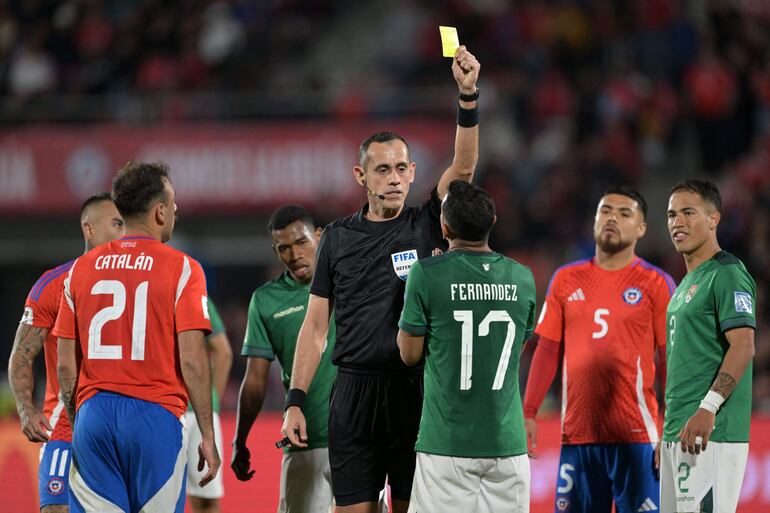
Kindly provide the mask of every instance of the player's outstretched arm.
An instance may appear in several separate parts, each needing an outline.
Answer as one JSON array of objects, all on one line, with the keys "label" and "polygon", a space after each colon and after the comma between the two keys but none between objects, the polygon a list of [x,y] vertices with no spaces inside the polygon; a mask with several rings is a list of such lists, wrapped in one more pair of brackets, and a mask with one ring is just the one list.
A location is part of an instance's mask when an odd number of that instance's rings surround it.
[{"label": "player's outstretched arm", "polygon": [[330,300],[310,293],[307,312],[298,336],[292,371],[291,387],[288,395],[282,430],[283,435],[289,438],[292,444],[298,447],[306,447],[307,435],[305,418],[301,409],[302,403],[317,370],[325,347],[331,312]]},{"label": "player's outstretched arm", "polygon": [[[449,184],[455,180],[471,181],[478,161],[479,133],[477,118],[474,126],[460,126],[470,124],[465,116],[477,116],[477,101],[464,101],[460,100],[459,105],[461,109],[456,133],[453,163],[445,170],[440,179],[437,188],[438,196],[443,199],[447,192]],[[464,46],[460,46],[456,52],[452,64],[452,72],[461,94],[472,95],[477,91],[477,84],[480,68],[480,63]]]},{"label": "player's outstretched arm", "polygon": [[270,364],[269,360],[262,358],[248,357],[246,370],[239,393],[236,417],[236,433],[233,442],[233,451],[231,463],[231,467],[238,479],[242,481],[249,481],[255,473],[250,464],[250,453],[246,445],[249,432],[261,409],[265,395]]},{"label": "player's outstretched arm", "polygon": [[42,348],[50,329],[20,324],[17,330],[9,360],[8,373],[9,385],[15,400],[23,434],[32,442],[44,442],[48,440],[47,432],[52,430],[46,416],[35,407],[32,397],[34,384],[33,363]]},{"label": "player's outstretched arm", "polygon": [[60,395],[69,418],[70,424],[74,429],[75,421],[75,408],[77,376],[77,365],[75,339],[59,338],[57,344],[58,348],[57,353],[57,376],[60,388]]},{"label": "player's outstretched arm", "polygon": [[409,366],[415,365],[422,358],[424,346],[424,335],[414,336],[400,329],[397,336],[397,343],[399,348],[402,361]]},{"label": "player's outstretched arm", "polygon": [[178,333],[178,340],[180,361],[183,378],[187,387],[191,404],[195,413],[202,439],[199,449],[200,458],[198,464],[199,471],[203,470],[204,462],[208,464],[208,471],[199,482],[200,486],[204,486],[216,476],[221,462],[214,440],[214,434],[211,395],[211,372],[207,355],[203,331],[199,330],[189,330]]},{"label": "player's outstretched arm", "polygon": [[730,346],[725,354],[717,376],[711,388],[702,401],[699,408],[687,422],[679,433],[682,450],[694,454],[698,454],[707,447],[708,440],[714,427],[716,413],[726,399],[730,396],[741,379],[748,365],[755,355],[754,328],[742,327],[727,331],[725,335]]}]

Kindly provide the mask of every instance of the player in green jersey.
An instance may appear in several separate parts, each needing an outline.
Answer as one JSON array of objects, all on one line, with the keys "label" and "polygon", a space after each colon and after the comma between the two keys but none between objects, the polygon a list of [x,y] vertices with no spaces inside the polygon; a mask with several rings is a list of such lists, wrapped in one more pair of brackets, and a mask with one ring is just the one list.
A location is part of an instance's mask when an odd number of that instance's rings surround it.
[{"label": "player in green jersey", "polygon": [[[215,441],[219,453],[223,455],[221,422],[220,418],[220,402],[225,390],[233,358],[231,346],[225,330],[224,324],[213,302],[209,297],[208,304],[208,311],[212,328],[211,332],[206,338],[206,345],[210,355],[212,390],[212,407]],[[198,466],[188,463],[186,492],[189,498],[189,502],[193,513],[220,513],[220,500],[224,494],[223,476],[221,472],[206,486],[202,487],[198,484],[206,472],[196,470]],[[188,434],[188,462],[195,462],[198,458],[198,446],[201,440],[201,434],[192,406],[188,404],[188,410],[185,414],[185,423]]]},{"label": "player in green jersey", "polygon": [[[258,288],[253,294],[248,312],[248,324],[241,355],[248,357],[246,371],[239,394],[236,432],[231,466],[238,479],[244,481],[251,479],[254,473],[250,468],[250,454],[246,446],[249,431],[259,413],[264,399],[270,362],[277,357],[282,367],[282,380],[288,391],[298,332],[305,317],[321,230],[316,228],[310,213],[302,207],[287,205],[276,209],[270,216],[268,228],[276,255],[286,269],[280,276]],[[330,359],[335,337],[334,323],[331,321],[327,336],[327,344],[317,372],[309,389],[303,409],[308,425],[307,448],[300,449],[293,447],[284,449],[281,477],[279,512],[329,513],[332,503],[332,496],[327,437],[329,396],[337,372]]]},{"label": "player in green jersey", "polygon": [[755,306],[755,283],[742,262],[731,254],[721,250],[717,240],[717,229],[721,216],[721,197],[714,183],[690,179],[676,185],[671,190],[668,207],[668,227],[675,249],[683,254],[688,272],[672,296],[667,313],[668,322],[666,404],[661,462],[661,512],[732,512],[736,510],[747,459],[751,410],[752,359],[754,354]]},{"label": "player in green jersey", "polygon": [[494,203],[486,192],[471,183],[456,181],[450,185],[442,207],[441,221],[442,231],[449,244],[448,253],[416,262],[411,269],[407,281],[404,306],[399,325],[398,343],[403,361],[408,365],[415,365],[425,354],[424,401],[416,447],[417,461],[409,512],[457,511],[492,512],[496,511],[529,512],[530,471],[518,377],[519,358],[524,342],[533,332],[535,316],[535,283],[530,269],[491,250],[487,238],[495,219]]}]

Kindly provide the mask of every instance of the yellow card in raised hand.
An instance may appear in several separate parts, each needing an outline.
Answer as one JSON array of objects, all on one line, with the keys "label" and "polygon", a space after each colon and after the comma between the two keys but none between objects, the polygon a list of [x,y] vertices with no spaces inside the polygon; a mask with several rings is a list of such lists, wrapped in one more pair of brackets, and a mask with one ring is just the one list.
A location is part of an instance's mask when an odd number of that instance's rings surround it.
[{"label": "yellow card in raised hand", "polygon": [[439,27],[441,36],[443,55],[445,57],[454,57],[456,51],[459,46],[459,39],[456,27],[442,26]]}]

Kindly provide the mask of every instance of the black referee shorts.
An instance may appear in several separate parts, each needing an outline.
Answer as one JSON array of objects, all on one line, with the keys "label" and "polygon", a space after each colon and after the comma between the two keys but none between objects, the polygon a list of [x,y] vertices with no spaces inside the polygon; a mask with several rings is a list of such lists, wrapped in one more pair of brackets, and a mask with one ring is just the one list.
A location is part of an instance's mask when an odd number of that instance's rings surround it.
[{"label": "black referee shorts", "polygon": [[376,502],[384,486],[386,475],[391,489],[391,497],[396,500],[409,500],[415,468],[415,445],[421,413],[423,396],[423,369],[417,369],[407,374],[380,374],[366,370],[351,369],[340,367],[331,393],[328,431],[329,441],[329,455],[333,492],[337,505],[344,506],[365,502]]}]

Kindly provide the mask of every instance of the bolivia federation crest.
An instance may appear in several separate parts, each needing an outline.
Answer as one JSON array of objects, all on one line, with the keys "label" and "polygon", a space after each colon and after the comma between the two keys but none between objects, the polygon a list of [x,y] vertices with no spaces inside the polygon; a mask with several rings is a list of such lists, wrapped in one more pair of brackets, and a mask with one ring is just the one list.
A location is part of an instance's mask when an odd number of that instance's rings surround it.
[{"label": "bolivia federation crest", "polygon": [[401,280],[406,281],[409,271],[413,265],[418,259],[417,250],[414,249],[391,254],[391,259],[395,273]]},{"label": "bolivia federation crest", "polygon": [[697,290],[698,286],[697,284],[693,284],[688,291],[685,296],[685,302],[686,304],[690,302],[694,296]]},{"label": "bolivia federation crest", "polygon": [[627,289],[623,293],[623,298],[626,303],[630,305],[634,305],[638,304],[641,300],[643,296],[642,292],[638,288],[632,287]]}]

